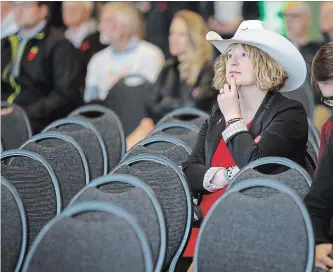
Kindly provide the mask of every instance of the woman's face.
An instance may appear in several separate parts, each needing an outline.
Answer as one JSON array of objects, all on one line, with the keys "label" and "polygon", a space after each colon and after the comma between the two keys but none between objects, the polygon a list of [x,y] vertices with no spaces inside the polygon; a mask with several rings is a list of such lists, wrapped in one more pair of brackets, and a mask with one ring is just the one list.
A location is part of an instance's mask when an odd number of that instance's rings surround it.
[{"label": "woman's face", "polygon": [[185,53],[188,43],[189,38],[188,34],[188,30],[186,25],[183,19],[179,18],[174,18],[176,19],[173,19],[170,27],[169,36],[169,47],[171,55],[177,57]]},{"label": "woman's face", "polygon": [[333,105],[333,78],[325,82],[318,82],[318,85],[322,93],[322,96],[327,99],[325,99],[322,101],[326,104],[332,107]]},{"label": "woman's face", "polygon": [[254,80],[252,62],[250,58],[248,53],[243,49],[242,45],[238,44],[227,51],[226,75],[226,79],[229,85],[230,84],[232,75],[236,78],[236,82],[237,86],[249,86],[254,84]]}]

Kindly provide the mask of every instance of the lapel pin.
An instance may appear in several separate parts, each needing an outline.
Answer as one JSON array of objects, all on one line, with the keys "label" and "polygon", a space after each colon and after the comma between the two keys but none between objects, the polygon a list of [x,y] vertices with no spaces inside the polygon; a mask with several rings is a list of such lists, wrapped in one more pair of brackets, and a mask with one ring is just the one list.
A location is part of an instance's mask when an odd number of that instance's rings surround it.
[{"label": "lapel pin", "polygon": [[222,120],[222,119],[221,117],[217,123],[218,125]]}]

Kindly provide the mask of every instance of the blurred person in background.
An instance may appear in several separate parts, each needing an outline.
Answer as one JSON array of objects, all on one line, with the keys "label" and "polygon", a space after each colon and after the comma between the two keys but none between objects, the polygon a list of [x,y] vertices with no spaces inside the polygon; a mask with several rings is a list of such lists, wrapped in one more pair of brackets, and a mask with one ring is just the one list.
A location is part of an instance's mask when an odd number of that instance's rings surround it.
[{"label": "blurred person in background", "polygon": [[62,32],[47,26],[48,2],[12,2],[14,17],[19,27],[19,31],[15,34],[9,36],[1,41],[1,95],[2,100],[22,106],[30,119],[35,133],[39,132],[44,127],[51,122],[67,115],[68,113],[81,104],[82,99],[80,93],[80,87],[84,85],[83,63],[79,53],[65,37]]},{"label": "blurred person in background", "polygon": [[321,135],[320,148],[318,158],[318,162],[320,162],[321,157],[329,137],[331,135],[333,128],[333,72],[333,42],[330,42],[322,47],[316,54],[313,60],[312,67],[312,81],[313,87],[316,92],[320,94],[321,100],[325,105],[331,109],[331,113],[327,113],[332,115],[327,119],[328,116],[322,116],[323,120],[327,120],[322,127],[321,131]]},{"label": "blurred person in background", "polygon": [[171,24],[169,35],[169,48],[173,58],[169,59],[163,68],[154,87],[155,91],[154,101],[149,105],[149,109],[152,110],[153,116],[155,123],[166,114],[175,109],[186,106],[197,108],[207,112],[210,112],[216,97],[216,93],[211,85],[213,76],[212,61],[212,47],[210,43],[205,40],[205,34],[208,30],[204,20],[196,13],[186,10],[177,12]]},{"label": "blurred person in background", "polygon": [[325,38],[325,41],[328,42],[333,42],[333,1],[326,1],[328,2],[323,1],[320,8],[320,26]]},{"label": "blurred person in background", "polygon": [[84,55],[86,66],[88,64],[92,56],[99,51],[105,48],[106,46],[101,44],[99,38],[99,33],[97,30],[97,22],[92,18],[92,14],[94,7],[94,2],[84,1],[80,1],[76,2],[72,1],[63,1],[62,14],[64,23],[67,27],[67,30],[65,32],[65,36],[74,46],[82,51]]},{"label": "blurred person in background", "polygon": [[321,43],[312,41],[309,40],[309,28],[311,24],[311,11],[308,3],[304,2],[286,2],[286,3],[283,9],[282,14],[285,19],[287,31],[287,36],[290,41],[297,47],[303,56],[307,64],[308,72],[310,72],[313,57],[322,45]]},{"label": "blurred person in background", "polygon": [[17,32],[18,30],[18,26],[16,23],[13,13],[11,9],[11,2],[7,1],[2,1],[0,2],[1,16],[1,39]]},{"label": "blurred person in background", "polygon": [[189,10],[182,10],[177,13],[172,21],[169,33],[169,46],[172,58],[167,61],[160,74],[157,81],[154,86],[154,95],[152,100],[147,103],[147,116],[132,134],[128,138],[128,147],[145,138],[153,128],[155,123],[166,114],[175,109],[187,106],[197,108],[209,113],[216,99],[217,94],[216,90],[212,87],[213,72],[212,57],[212,45],[204,38],[208,30],[207,25],[201,16]]},{"label": "blurred person in background", "polygon": [[89,62],[86,80],[86,87],[84,97],[85,102],[89,102],[93,100],[104,100],[112,88],[119,79],[129,74],[137,74],[142,76],[149,82],[154,83],[165,62],[163,52],[156,46],[143,40],[141,36],[143,31],[143,19],[139,10],[130,3],[120,2],[111,2],[104,5],[101,12],[99,29],[100,33],[100,42],[109,46],[93,56]]}]

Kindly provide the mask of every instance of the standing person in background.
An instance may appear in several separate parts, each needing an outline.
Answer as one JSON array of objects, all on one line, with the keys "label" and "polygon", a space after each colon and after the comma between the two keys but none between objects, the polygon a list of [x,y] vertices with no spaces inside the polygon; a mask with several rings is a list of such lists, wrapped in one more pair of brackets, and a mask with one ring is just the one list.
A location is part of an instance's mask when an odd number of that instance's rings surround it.
[{"label": "standing person in background", "polygon": [[64,24],[67,26],[67,30],[65,32],[65,36],[75,47],[83,52],[85,60],[87,66],[92,56],[99,51],[105,48],[106,46],[101,44],[99,38],[99,33],[97,30],[97,22],[92,18],[92,14],[94,7],[94,2],[84,1],[75,2],[69,1],[64,1],[63,4],[62,11]]},{"label": "standing person in background", "polygon": [[325,38],[325,42],[327,43],[329,42],[333,42],[333,1],[326,1],[328,2],[323,1],[320,8],[320,26]]},{"label": "standing person in background", "polygon": [[18,30],[18,26],[16,23],[13,13],[11,9],[11,3],[13,2],[6,1],[2,1],[0,2],[1,12],[1,39],[17,32]]},{"label": "standing person in background", "polygon": [[307,64],[308,72],[310,73],[312,61],[314,56],[319,49],[322,45],[322,43],[311,41],[309,39],[309,28],[311,24],[311,11],[308,3],[304,2],[286,2],[282,12],[286,22],[287,32],[287,36],[290,41],[297,47],[303,56]]},{"label": "standing person in background", "polygon": [[101,43],[109,46],[93,56],[89,62],[86,80],[86,87],[84,97],[85,102],[89,102],[93,100],[104,100],[117,81],[122,77],[129,74],[138,74],[146,78],[149,82],[154,83],[165,62],[163,52],[156,46],[141,39],[143,24],[143,19],[139,10],[129,3],[113,2],[103,5],[100,20],[100,39]]},{"label": "standing person in background", "polygon": [[2,100],[6,100],[10,103],[14,103],[23,107],[31,121],[35,134],[51,122],[65,116],[75,108],[81,104],[82,100],[80,93],[80,89],[84,84],[83,63],[79,53],[64,36],[63,33],[51,27],[47,26],[48,2],[13,2],[13,10],[15,19],[19,27],[18,33],[10,36],[2,40],[1,45],[1,90]]}]

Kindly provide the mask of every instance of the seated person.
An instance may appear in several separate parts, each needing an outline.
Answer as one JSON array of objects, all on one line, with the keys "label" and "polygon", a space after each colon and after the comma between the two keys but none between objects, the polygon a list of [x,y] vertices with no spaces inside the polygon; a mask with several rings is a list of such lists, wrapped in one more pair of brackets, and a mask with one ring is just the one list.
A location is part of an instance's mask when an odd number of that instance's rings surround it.
[{"label": "seated person", "polygon": [[[198,136],[197,142],[191,154],[182,166],[183,171],[193,192],[203,194],[200,207],[204,217],[217,199],[223,194],[228,183],[240,169],[249,163],[263,157],[274,156],[287,158],[299,164],[304,165],[308,132],[308,125],[306,111],[300,102],[285,97],[280,93],[294,90],[303,84],[306,77],[306,65],[303,57],[293,44],[281,35],[273,31],[264,28],[261,21],[242,21],[233,38],[224,40],[215,32],[209,32],[206,37],[222,53],[215,62],[215,69],[214,86],[219,92],[217,103],[213,108],[211,116],[204,123]],[[192,227],[192,233],[187,248],[183,254],[185,258],[180,261],[189,264],[194,253],[194,249],[199,229]],[[281,172],[282,168],[274,166],[263,171],[268,174]]]},{"label": "seated person", "polygon": [[213,105],[216,100],[217,92],[212,86],[213,73],[212,54],[212,45],[204,38],[208,30],[202,18],[196,13],[186,10],[182,10],[177,12],[171,23],[169,38],[169,48],[173,58],[167,61],[153,87],[153,98],[147,102],[146,108],[148,117],[143,119],[141,123],[132,134],[127,137],[127,146],[129,148],[146,137],[154,128],[154,123],[157,123],[164,115],[173,110],[185,106],[197,108],[205,111],[210,112]]},{"label": "seated person", "polygon": [[210,43],[204,39],[208,30],[204,20],[197,14],[191,11],[185,10],[177,12],[171,23],[169,38],[169,44],[170,52],[173,58],[169,60],[163,68],[154,87],[154,100],[147,104],[148,115],[153,119],[155,123],[166,114],[175,109],[186,106],[193,107],[210,112],[213,104],[216,98],[216,92],[212,87],[213,70],[212,67],[212,47]]},{"label": "seated person", "polygon": [[25,110],[31,122],[34,133],[38,132],[51,122],[66,116],[74,109],[82,104],[82,97],[80,93],[80,87],[84,87],[84,68],[83,61],[80,54],[64,36],[62,32],[54,28],[47,26],[48,4],[52,2],[30,1],[32,2],[13,2],[13,12],[15,20],[19,27],[18,33],[9,36],[1,40],[1,90],[2,100],[7,100],[7,102],[17,104]]},{"label": "seated person", "polygon": [[142,32],[143,19],[139,10],[129,3],[121,2],[111,2],[104,5],[101,12],[99,29],[100,31],[100,40],[102,44],[108,45],[108,47],[97,53],[92,57],[88,65],[84,98],[85,102],[89,102],[93,100],[104,100],[117,81],[124,76],[130,74],[136,74],[140,75],[150,82],[154,83],[165,62],[163,53],[157,46],[140,39]]},{"label": "seated person", "polygon": [[18,27],[15,20],[13,13],[11,9],[11,2],[7,1],[2,1],[0,2],[1,20],[1,39],[17,32],[18,31]]},{"label": "seated person", "polygon": [[[321,47],[320,49],[316,54],[313,60],[312,67],[312,79],[313,87],[316,92],[321,93],[321,99],[324,104],[331,108],[333,107],[333,41]],[[318,161],[320,161],[321,156],[327,142],[328,138],[332,131],[333,127],[333,114],[324,124],[322,127],[321,132],[320,150],[319,152]]]},{"label": "seated person", "polygon": [[329,235],[330,222],[332,222],[333,214],[333,140],[333,136],[331,134],[327,144],[323,153],[322,159],[316,176],[309,193],[305,199],[305,204],[306,204],[311,217],[315,236],[316,247],[315,254],[315,266],[319,267],[325,270],[330,269],[333,271],[333,234]]},{"label": "seated person", "polygon": [[99,33],[97,30],[97,22],[92,18],[92,14],[94,6],[94,2],[82,1],[72,2],[74,1],[64,1],[62,5],[62,15],[64,23],[68,28],[65,32],[65,36],[74,46],[82,51],[84,55],[86,66],[88,64],[92,56],[99,51],[105,48],[106,46],[101,44],[99,38]]}]

